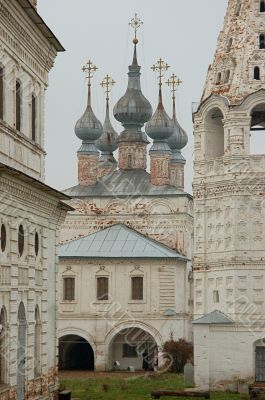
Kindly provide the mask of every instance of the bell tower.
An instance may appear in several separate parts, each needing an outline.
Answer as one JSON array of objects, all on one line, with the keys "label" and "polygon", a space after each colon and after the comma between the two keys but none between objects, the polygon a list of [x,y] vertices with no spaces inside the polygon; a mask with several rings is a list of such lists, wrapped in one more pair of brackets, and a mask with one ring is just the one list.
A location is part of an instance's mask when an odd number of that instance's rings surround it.
[{"label": "bell tower", "polygon": [[204,389],[226,387],[234,378],[259,380],[258,369],[258,352],[265,350],[265,220],[265,154],[252,154],[250,144],[254,136],[265,132],[265,3],[261,0],[229,0],[223,28],[220,34],[213,63],[209,68],[203,95],[198,110],[194,114],[195,157],[194,168],[194,320],[195,374],[196,385]]}]

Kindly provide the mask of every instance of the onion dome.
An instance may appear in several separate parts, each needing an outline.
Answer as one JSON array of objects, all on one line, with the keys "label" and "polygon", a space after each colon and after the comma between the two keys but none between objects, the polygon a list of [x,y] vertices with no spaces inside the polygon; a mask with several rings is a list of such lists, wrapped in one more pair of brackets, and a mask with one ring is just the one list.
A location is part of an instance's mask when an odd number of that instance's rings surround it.
[{"label": "onion dome", "polygon": [[149,101],[145,97],[142,93],[141,89],[140,76],[141,76],[140,72],[141,68],[138,64],[137,59],[137,53],[136,46],[138,41],[135,37],[134,41],[134,52],[133,61],[131,66],[129,66],[128,80],[128,84],[126,92],[122,98],[118,101],[114,108],[114,117],[126,128],[132,126],[140,128],[151,118],[152,114],[152,107]]},{"label": "onion dome", "polygon": [[174,125],[172,119],[169,117],[164,108],[162,98],[162,82],[163,72],[169,68],[168,64],[166,63],[160,58],[156,64],[152,67],[153,71],[158,72],[159,74],[159,99],[157,108],[154,114],[151,119],[146,125],[146,132],[150,138],[154,139],[154,143],[149,153],[156,151],[164,151],[169,152],[171,151],[168,144],[167,140],[172,134],[174,130]]},{"label": "onion dome", "polygon": [[79,153],[85,153],[83,154],[94,153],[98,153],[96,148],[94,142],[99,139],[102,134],[103,130],[101,122],[97,118],[94,113],[91,104],[91,82],[92,74],[97,68],[89,61],[83,69],[83,71],[88,73],[88,97],[87,106],[85,112],[77,122],[75,128],[75,133],[78,138],[82,140],[82,145],[80,149],[79,148]]},{"label": "onion dome", "polygon": [[187,145],[188,141],[188,136],[186,132],[180,125],[177,119],[176,114],[176,96],[175,94],[178,86],[182,83],[178,77],[174,73],[167,82],[168,86],[170,86],[172,93],[173,114],[172,119],[175,128],[173,133],[168,140],[168,143],[172,151],[172,161],[177,161],[181,162],[181,161],[185,162],[184,158],[181,154],[181,149]]},{"label": "onion dome", "polygon": [[101,151],[102,155],[101,160],[103,161],[112,159],[115,161],[112,154],[118,147],[118,138],[119,138],[118,134],[114,129],[111,123],[109,113],[109,99],[110,87],[115,84],[114,80],[108,75],[102,80],[101,86],[105,89],[106,93],[106,113],[105,120],[103,126],[103,132],[100,138],[96,142],[96,147]]}]

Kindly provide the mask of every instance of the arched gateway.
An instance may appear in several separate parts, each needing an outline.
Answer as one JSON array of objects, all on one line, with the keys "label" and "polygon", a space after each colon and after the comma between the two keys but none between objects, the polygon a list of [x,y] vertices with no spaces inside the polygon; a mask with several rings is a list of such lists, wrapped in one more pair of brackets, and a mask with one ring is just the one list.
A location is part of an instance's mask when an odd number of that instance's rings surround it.
[{"label": "arched gateway", "polygon": [[94,370],[94,352],[91,346],[87,340],[77,335],[65,335],[59,339],[59,370]]}]

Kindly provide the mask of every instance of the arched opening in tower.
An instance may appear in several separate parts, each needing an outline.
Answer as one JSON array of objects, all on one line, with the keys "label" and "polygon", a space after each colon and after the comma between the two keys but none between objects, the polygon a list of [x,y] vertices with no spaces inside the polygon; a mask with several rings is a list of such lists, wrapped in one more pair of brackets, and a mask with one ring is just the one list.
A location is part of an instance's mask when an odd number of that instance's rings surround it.
[{"label": "arched opening in tower", "polygon": [[205,138],[204,149],[205,159],[212,159],[218,157],[222,157],[224,154],[224,132],[223,119],[224,117],[222,111],[218,108],[214,108],[209,111],[205,119]]},{"label": "arched opening in tower", "polygon": [[265,154],[265,103],[258,105],[252,110],[251,115],[250,140],[250,154],[254,155],[255,154]]},{"label": "arched opening in tower", "polygon": [[94,370],[94,353],[92,348],[90,344],[83,338],[79,336],[75,335],[67,335],[59,338],[59,370]]}]

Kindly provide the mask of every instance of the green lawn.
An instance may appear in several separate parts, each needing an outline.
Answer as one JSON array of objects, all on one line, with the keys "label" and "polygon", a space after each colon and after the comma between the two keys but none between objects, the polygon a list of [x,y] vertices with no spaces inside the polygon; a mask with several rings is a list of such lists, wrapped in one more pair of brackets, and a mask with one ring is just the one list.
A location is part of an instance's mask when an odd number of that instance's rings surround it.
[{"label": "green lawn", "polygon": [[[82,400],[142,400],[151,399],[150,394],[152,390],[163,389],[171,389],[176,390],[184,388],[184,385],[182,376],[171,374],[164,374],[162,375],[157,375],[151,379],[145,376],[131,376],[127,377],[118,375],[109,377],[103,375],[77,379],[75,378],[69,378],[66,380],[61,380],[61,385],[62,389],[66,388],[72,391],[72,397]],[[214,400],[232,400],[241,399],[242,397],[238,395],[223,393],[213,393],[211,397]],[[179,397],[177,399],[185,399]]]}]

